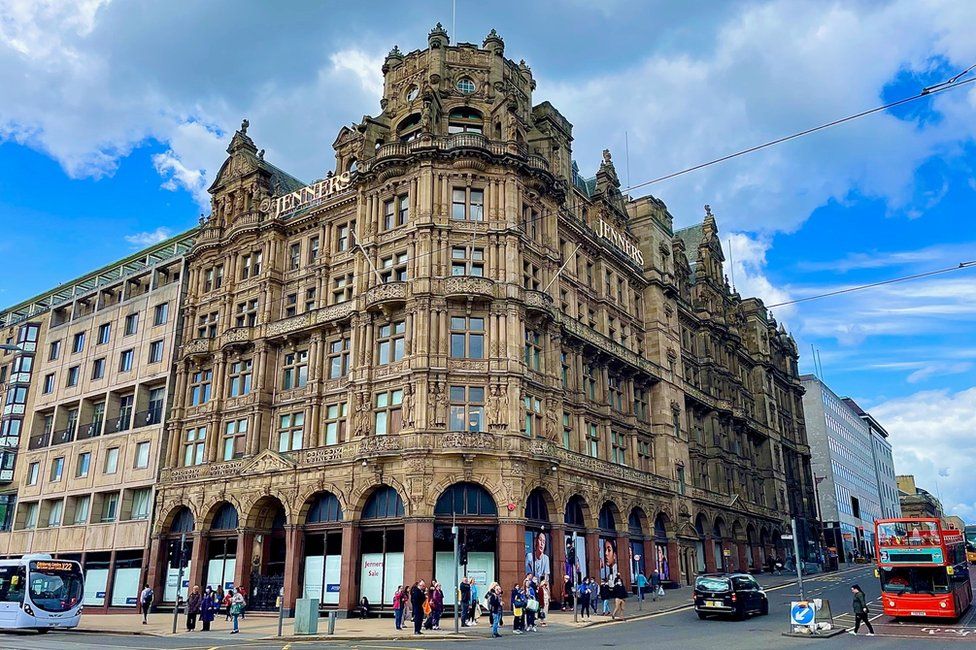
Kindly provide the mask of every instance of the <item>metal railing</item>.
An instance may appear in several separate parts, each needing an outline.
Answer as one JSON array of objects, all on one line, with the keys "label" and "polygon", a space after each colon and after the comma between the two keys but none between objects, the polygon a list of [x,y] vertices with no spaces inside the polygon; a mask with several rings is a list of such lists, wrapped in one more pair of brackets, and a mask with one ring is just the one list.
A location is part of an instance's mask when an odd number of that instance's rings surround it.
[{"label": "metal railing", "polygon": [[105,433],[108,434],[129,430],[131,427],[131,412],[127,412],[115,418],[110,419],[106,422]]},{"label": "metal railing", "polygon": [[56,431],[51,434],[51,439],[50,444],[53,445],[65,444],[73,441],[74,439],[75,427],[73,426],[62,430]]},{"label": "metal railing", "polygon": [[89,439],[100,435],[102,426],[103,420],[99,419],[86,424],[80,425],[77,432],[76,439],[79,440]]},{"label": "metal railing", "polygon": [[163,408],[160,406],[141,411],[136,413],[135,419],[133,425],[134,428],[159,424],[162,420]]},{"label": "metal railing", "polygon": [[32,450],[49,446],[50,434],[48,433],[43,433],[35,436],[31,436],[28,442],[28,448]]}]

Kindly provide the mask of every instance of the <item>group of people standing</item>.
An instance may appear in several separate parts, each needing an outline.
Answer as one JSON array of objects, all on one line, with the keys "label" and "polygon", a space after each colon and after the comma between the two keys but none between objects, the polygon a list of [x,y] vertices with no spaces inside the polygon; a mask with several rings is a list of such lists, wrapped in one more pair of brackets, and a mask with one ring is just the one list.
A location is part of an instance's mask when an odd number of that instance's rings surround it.
[{"label": "group of people standing", "polygon": [[[186,601],[186,631],[195,631],[198,617],[202,624],[202,632],[210,631],[212,622],[223,611],[226,621],[232,620],[232,634],[239,633],[239,619],[245,618],[246,600],[243,588],[231,589],[225,591],[219,587],[214,591],[209,585],[202,593],[199,586],[194,585]],[[154,597],[153,590],[146,584],[140,595],[140,605],[143,617],[143,624],[147,624],[150,611]]]},{"label": "group of people standing", "polygon": [[[423,629],[439,630],[444,608],[444,595],[441,583],[433,580],[429,586],[423,579],[410,586],[401,586],[396,589],[393,599],[395,624],[397,630],[402,630],[409,614],[412,621],[415,635],[422,635]],[[508,603],[514,615],[513,630],[515,634],[537,631],[537,625],[546,626],[546,615],[551,599],[550,589],[546,579],[538,580],[534,574],[528,574],[523,582],[513,586]],[[463,627],[476,626],[482,613],[482,595],[474,578],[465,577],[461,580],[456,591],[460,622]],[[498,637],[505,603],[503,591],[498,582],[492,582],[483,597],[490,617],[493,637]]]},{"label": "group of people standing", "polygon": [[[623,616],[626,600],[628,596],[628,592],[620,576],[616,575],[612,582],[608,578],[598,583],[596,579],[591,577],[583,578],[576,588],[576,596],[579,602],[580,616],[588,620],[594,615],[609,615],[614,619]],[[611,600],[613,604],[611,609]]]}]

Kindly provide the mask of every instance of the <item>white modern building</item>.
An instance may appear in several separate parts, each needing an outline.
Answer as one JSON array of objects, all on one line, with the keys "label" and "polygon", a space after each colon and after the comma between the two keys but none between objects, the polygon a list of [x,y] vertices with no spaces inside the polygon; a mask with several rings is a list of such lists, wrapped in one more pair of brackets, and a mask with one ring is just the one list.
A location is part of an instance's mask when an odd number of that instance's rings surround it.
[{"label": "white modern building", "polygon": [[803,405],[812,457],[814,480],[819,482],[818,494],[826,548],[832,557],[834,551],[838,562],[851,562],[857,556],[871,556],[874,551],[874,520],[883,517],[871,429],[853,408],[814,375],[802,375],[800,379],[805,390]]},{"label": "white modern building", "polygon": [[874,461],[879,491],[882,518],[896,518],[902,516],[891,445],[888,432],[884,428],[871,414],[866,412],[851,398],[844,398],[844,402],[854,410],[869,427],[874,455]]}]

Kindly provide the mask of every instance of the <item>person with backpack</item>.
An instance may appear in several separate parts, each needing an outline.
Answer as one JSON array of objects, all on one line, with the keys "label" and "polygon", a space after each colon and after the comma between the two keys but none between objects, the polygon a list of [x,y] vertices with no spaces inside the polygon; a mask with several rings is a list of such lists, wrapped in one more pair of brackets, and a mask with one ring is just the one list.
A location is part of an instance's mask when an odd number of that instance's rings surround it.
[{"label": "person with backpack", "polygon": [[526,578],[523,589],[526,597],[525,614],[525,631],[530,632],[536,632],[536,617],[539,607],[536,588],[531,576]]},{"label": "person with backpack", "polygon": [[868,631],[867,637],[875,636],[873,627],[868,617],[869,613],[865,594],[858,584],[854,584],[851,588],[853,596],[852,606],[855,619],[855,629],[847,631],[852,635],[857,635],[862,621],[866,624]]},{"label": "person with backpack", "polygon": [[139,600],[142,613],[142,625],[148,625],[148,617],[154,598],[154,592],[147,582],[141,592]]},{"label": "person with backpack", "polygon": [[525,608],[527,604],[527,598],[524,586],[516,584],[513,588],[512,594],[513,624],[513,633],[519,635],[525,633]]}]

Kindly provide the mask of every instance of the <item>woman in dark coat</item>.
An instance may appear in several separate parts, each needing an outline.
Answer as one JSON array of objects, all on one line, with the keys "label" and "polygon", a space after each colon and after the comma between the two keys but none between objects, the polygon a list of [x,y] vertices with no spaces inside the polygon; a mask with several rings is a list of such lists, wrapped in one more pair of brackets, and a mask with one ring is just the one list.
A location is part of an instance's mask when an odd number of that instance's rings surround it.
[{"label": "woman in dark coat", "polygon": [[210,631],[212,622],[215,617],[216,610],[218,606],[218,601],[215,594],[211,588],[207,587],[201,602],[200,614],[200,618],[202,622],[202,631]]}]

